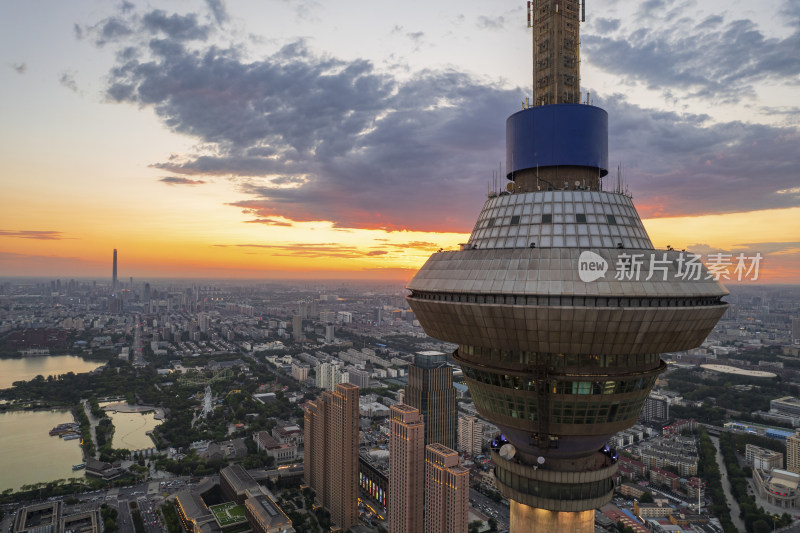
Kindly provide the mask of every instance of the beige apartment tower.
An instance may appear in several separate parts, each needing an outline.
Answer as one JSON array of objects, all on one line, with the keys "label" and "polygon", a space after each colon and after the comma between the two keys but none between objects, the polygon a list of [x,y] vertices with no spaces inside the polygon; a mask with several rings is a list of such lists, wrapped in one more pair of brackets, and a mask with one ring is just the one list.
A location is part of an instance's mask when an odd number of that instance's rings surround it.
[{"label": "beige apartment tower", "polygon": [[786,460],[787,469],[791,472],[800,474],[800,429],[796,429],[796,434],[786,438],[786,451],[787,449]]},{"label": "beige apartment tower", "polygon": [[466,533],[468,526],[469,494],[469,470],[462,466],[457,452],[440,444],[436,443],[426,446],[425,476],[425,533]]},{"label": "beige apartment tower", "polygon": [[415,354],[413,364],[409,365],[408,385],[405,392],[404,401],[409,405],[418,409],[424,418],[425,426],[425,444],[439,443],[453,450],[456,446],[455,432],[456,426],[456,392],[452,382],[452,369],[447,362],[447,357],[444,353],[433,351],[425,351]]},{"label": "beige apartment tower", "polygon": [[414,533],[421,532],[423,527],[424,480],[425,462],[424,428],[422,414],[415,408],[401,403],[390,407],[390,458],[388,498],[388,509],[389,533]]},{"label": "beige apartment tower", "polygon": [[358,434],[359,406],[359,387],[348,383],[337,384],[335,391],[326,391],[315,401],[309,402],[305,410],[304,421],[306,459],[304,476],[306,483],[315,490],[317,500],[330,511],[332,522],[344,530],[358,523],[358,460],[359,438]]},{"label": "beige apartment tower", "polygon": [[465,452],[474,457],[482,453],[483,422],[478,418],[473,416],[461,415],[458,421],[458,452]]}]

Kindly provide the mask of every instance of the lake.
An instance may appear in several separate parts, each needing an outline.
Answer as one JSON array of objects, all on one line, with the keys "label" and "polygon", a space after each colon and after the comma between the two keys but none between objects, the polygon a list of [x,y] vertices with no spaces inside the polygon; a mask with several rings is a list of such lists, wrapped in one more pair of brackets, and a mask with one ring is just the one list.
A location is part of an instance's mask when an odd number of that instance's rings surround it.
[{"label": "lake", "polygon": [[65,441],[57,436],[49,436],[49,431],[59,423],[74,422],[70,411],[14,411],[0,414],[0,490],[18,489],[23,485],[84,476],[83,471],[72,471],[72,465],[84,462],[78,439]]},{"label": "lake", "polygon": [[68,355],[58,356],[35,356],[19,358],[6,358],[0,359],[0,389],[12,387],[14,381],[28,381],[41,374],[45,378],[49,375],[61,375],[69,372],[78,373],[89,372],[103,365],[103,362],[85,360],[81,357]]},{"label": "lake", "polygon": [[[163,421],[156,419],[153,411],[143,413],[126,411],[137,409],[126,404],[105,402],[100,404],[104,408],[111,419],[115,429],[112,443],[114,448],[128,449],[132,451],[151,448],[155,445],[147,432],[151,431]],[[119,410],[113,412],[114,406],[119,406]]]}]

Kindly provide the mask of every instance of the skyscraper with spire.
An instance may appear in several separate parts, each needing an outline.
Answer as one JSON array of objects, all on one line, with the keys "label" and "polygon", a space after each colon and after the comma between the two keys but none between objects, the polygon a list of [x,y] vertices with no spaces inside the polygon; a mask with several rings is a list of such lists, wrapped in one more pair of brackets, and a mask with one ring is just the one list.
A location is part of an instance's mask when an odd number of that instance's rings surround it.
[{"label": "skyscraper with spire", "polygon": [[113,254],[112,279],[112,294],[116,295],[117,289],[117,249],[113,249]]},{"label": "skyscraper with spire", "polygon": [[583,4],[575,0],[534,0],[528,3],[529,26],[533,29],[534,99],[506,120],[507,190],[490,192],[468,240],[459,251],[435,252],[409,283],[408,302],[428,336],[459,344],[452,357],[460,365],[479,414],[502,429],[492,454],[498,488],[511,504],[510,533],[594,531],[594,509],[610,501],[617,467],[615,453],[606,446],[610,436],[634,424],[657,377],[666,367],[660,353],[686,350],[700,345],[726,310],[725,290],[692,253],[654,249],[629,195],[617,187],[612,190],[602,182],[608,171],[608,114],[602,109],[580,102],[579,33]]}]

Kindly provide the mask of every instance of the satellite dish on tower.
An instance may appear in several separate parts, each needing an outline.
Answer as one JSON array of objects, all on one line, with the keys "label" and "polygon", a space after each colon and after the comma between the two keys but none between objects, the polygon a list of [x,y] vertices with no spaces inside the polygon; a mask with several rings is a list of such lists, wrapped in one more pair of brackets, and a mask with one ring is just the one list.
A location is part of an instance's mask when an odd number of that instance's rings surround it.
[{"label": "satellite dish on tower", "polygon": [[499,451],[499,455],[504,459],[509,460],[515,456],[516,452],[516,448],[511,444],[506,444],[501,447]]}]

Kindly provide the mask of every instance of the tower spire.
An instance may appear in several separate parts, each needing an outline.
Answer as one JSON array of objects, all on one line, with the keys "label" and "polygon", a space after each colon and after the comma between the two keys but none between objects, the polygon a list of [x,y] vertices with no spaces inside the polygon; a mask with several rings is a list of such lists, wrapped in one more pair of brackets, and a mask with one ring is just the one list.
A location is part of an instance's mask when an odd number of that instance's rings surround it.
[{"label": "tower spire", "polygon": [[580,74],[579,29],[580,21],[585,18],[581,13],[581,8],[585,14],[585,4],[576,0],[530,0],[528,4],[528,26],[532,28],[533,68],[533,106],[566,103],[580,103]]}]

